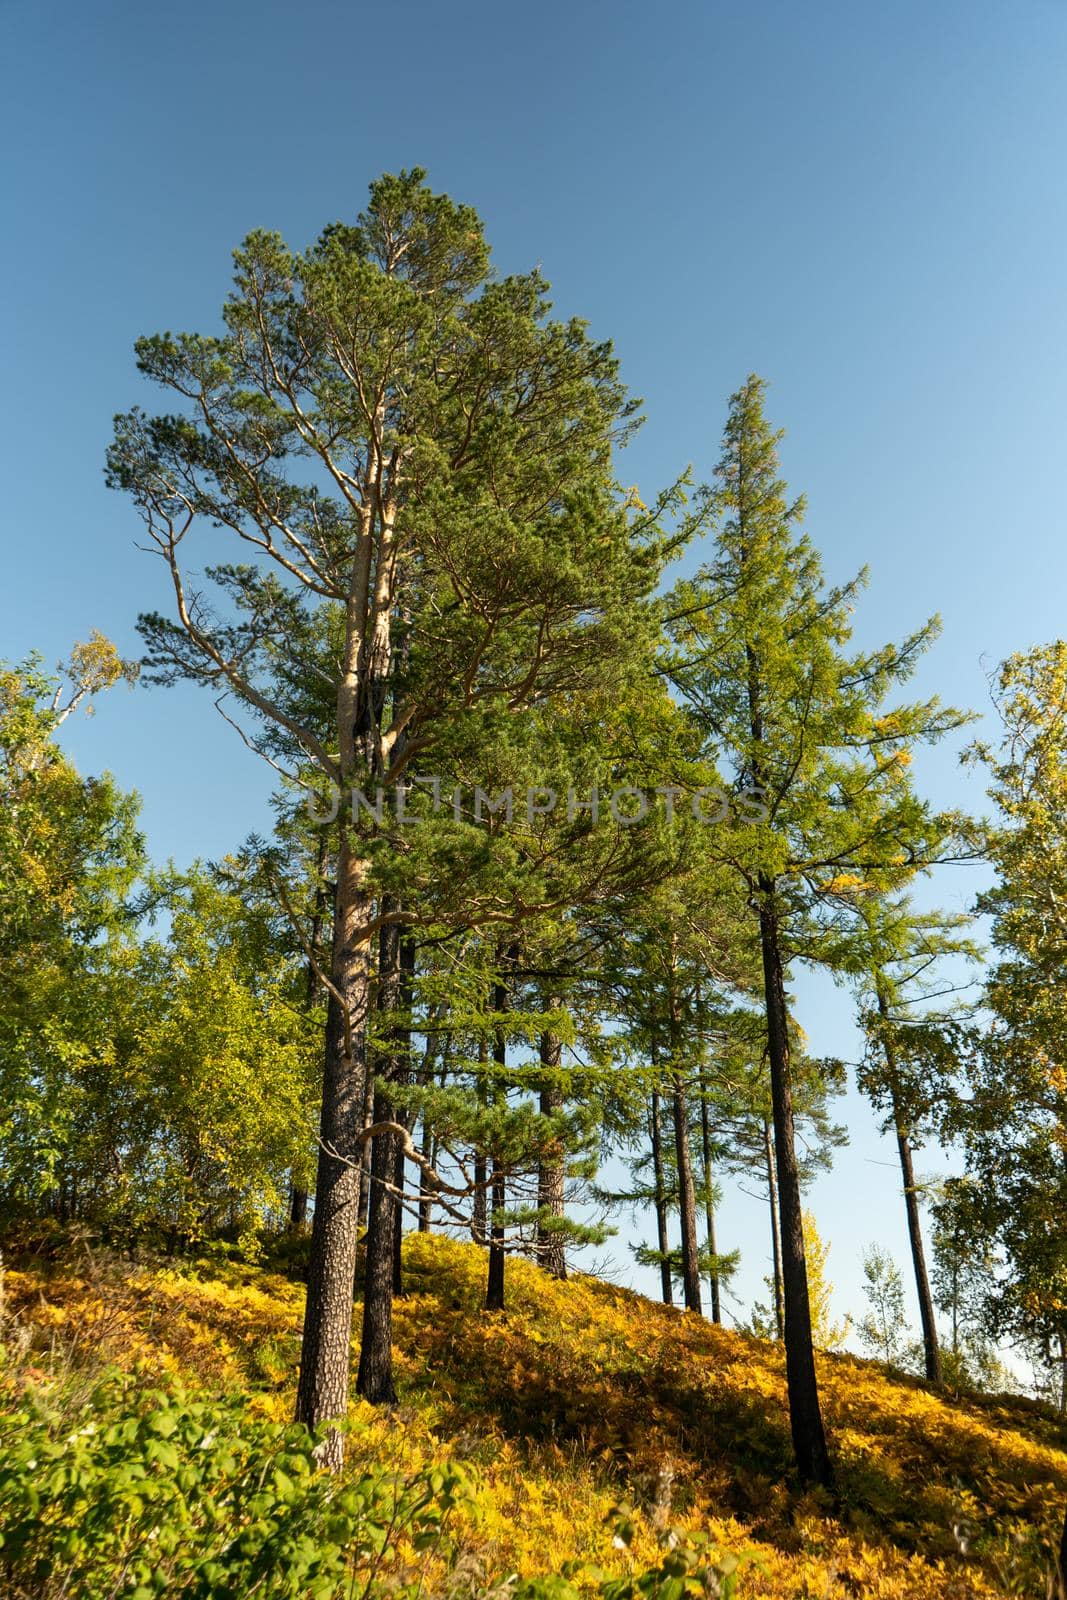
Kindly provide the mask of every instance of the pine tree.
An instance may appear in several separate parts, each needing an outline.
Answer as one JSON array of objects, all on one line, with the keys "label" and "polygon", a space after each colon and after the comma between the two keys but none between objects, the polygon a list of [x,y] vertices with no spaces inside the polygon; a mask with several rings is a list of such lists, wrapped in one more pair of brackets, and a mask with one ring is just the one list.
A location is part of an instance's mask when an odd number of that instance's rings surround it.
[{"label": "pine tree", "polygon": [[[659,544],[653,521],[617,494],[610,453],[634,418],[609,346],[593,343],[580,322],[552,322],[538,274],[490,280],[483,228],[474,212],[428,190],[418,170],[378,180],[356,225],[332,224],[309,252],[292,253],[276,234],[253,233],[240,248],[222,336],[158,335],[137,343],[140,371],[176,398],[182,414],[120,416],[109,458],[109,482],[130,494],[171,574],[176,622],[153,614],[141,622],[155,679],[191,678],[230,698],[239,714],[286,736],[328,791],[349,794],[412,788],[413,762],[466,719],[473,744],[475,727],[620,673],[650,639],[646,599],[655,583]],[[375,945],[390,917],[381,894],[396,893],[402,921],[418,914],[418,886],[433,875],[426,856],[408,884],[388,883],[394,840],[390,828],[360,805],[353,820],[335,823],[333,928],[325,977],[328,1001],[319,1157],[297,1415],[312,1426],[345,1413],[364,1114],[372,1071],[368,1055]],[[229,534],[244,564],[207,554],[212,603],[190,584],[184,555],[201,529],[215,545]],[[300,687],[308,712],[296,716],[278,677]],[[323,1446],[323,1460],[338,1466],[343,1446],[335,1429]]]}]

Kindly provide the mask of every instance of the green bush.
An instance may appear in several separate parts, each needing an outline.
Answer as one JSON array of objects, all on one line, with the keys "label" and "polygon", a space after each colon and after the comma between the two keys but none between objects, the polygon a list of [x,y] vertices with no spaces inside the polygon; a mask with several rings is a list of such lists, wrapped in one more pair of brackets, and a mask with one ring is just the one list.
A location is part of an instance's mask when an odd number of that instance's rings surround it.
[{"label": "green bush", "polygon": [[445,1525],[450,1511],[470,1490],[460,1469],[437,1469],[405,1480],[382,1469],[336,1480],[316,1470],[313,1438],[306,1429],[247,1418],[239,1402],[192,1399],[178,1386],[139,1392],[128,1377],[104,1378],[77,1414],[56,1417],[31,1400],[0,1422],[0,1588],[7,1600],[151,1600],[162,1595],[204,1600],[225,1596],[333,1600],[343,1594],[374,1595],[387,1580],[389,1595],[414,1594],[420,1575],[397,1562],[397,1542],[403,1535],[416,1553],[445,1552]]}]

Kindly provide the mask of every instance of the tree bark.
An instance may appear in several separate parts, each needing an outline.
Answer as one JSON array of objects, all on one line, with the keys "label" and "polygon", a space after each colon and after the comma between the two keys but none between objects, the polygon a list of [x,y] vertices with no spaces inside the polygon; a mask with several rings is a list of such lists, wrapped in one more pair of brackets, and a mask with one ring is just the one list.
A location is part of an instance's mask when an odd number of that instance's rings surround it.
[{"label": "tree bark", "polygon": [[709,1113],[706,1088],[702,1081],[701,1088],[701,1128],[703,1176],[705,1199],[707,1249],[710,1258],[709,1277],[712,1322],[721,1324],[720,1284],[715,1264],[717,1253]]},{"label": "tree bark", "polygon": [[[472,1207],[472,1230],[477,1241],[482,1244],[487,1243],[488,1221],[487,1195],[488,1167],[484,1150],[475,1150],[473,1168],[475,1190]],[[477,1089],[480,1101],[485,1105],[487,1096],[486,1073],[479,1069],[477,1077]],[[484,1034],[479,1037],[478,1046],[479,1068],[483,1070],[488,1058],[487,1043]]]},{"label": "tree bark", "polygon": [[291,1189],[289,1215],[289,1226],[293,1231],[301,1230],[306,1226],[309,1200],[309,1195],[306,1188],[293,1185]]},{"label": "tree bark", "polygon": [[657,1225],[657,1247],[660,1259],[662,1302],[667,1305],[673,1305],[673,1286],[669,1258],[669,1241],[666,1196],[663,1165],[659,1090],[654,1085],[651,1096],[650,1128],[654,1182],[654,1202]]},{"label": "tree bark", "polygon": [[911,1146],[906,1129],[897,1122],[897,1140],[903,1183],[909,1239],[922,1328],[926,1377],[933,1383],[940,1385],[943,1380],[941,1357],[934,1308],[925,1258],[920,1215],[914,1175]]},{"label": "tree bark", "polygon": [[[394,1155],[395,1219],[393,1233],[393,1295],[398,1296],[403,1293],[403,1278],[402,1255],[406,1166],[403,1145],[398,1137],[394,1142]],[[415,943],[411,934],[403,934],[400,944],[400,1004],[403,1010],[410,1015],[413,1002],[413,982],[415,967]],[[397,1032],[401,1049],[395,1062],[395,1081],[407,1085],[411,1076],[411,1026],[406,1022]],[[393,1114],[396,1121],[405,1127],[409,1127],[409,1113],[406,1108],[394,1106]]]},{"label": "tree bark", "polygon": [[[393,1191],[397,1179],[399,1142],[395,1133],[377,1134],[371,1142],[370,1187],[366,1241],[362,1328],[357,1392],[372,1404],[391,1404],[397,1401],[392,1366],[392,1310],[396,1270],[396,1247],[400,1224],[400,1203]],[[397,923],[385,923],[381,930],[377,1005],[381,1013],[395,1011],[404,1005],[406,983],[404,942]],[[378,1081],[372,1102],[375,1122],[394,1120],[391,1086],[402,1076],[407,1060],[403,1028],[390,1029],[396,1043],[378,1062]],[[382,911],[395,912],[396,903],[384,898]]]},{"label": "tree bark", "polygon": [[[316,1189],[296,1413],[297,1419],[312,1428],[330,1420],[343,1418],[347,1411],[354,1276],[358,1234],[360,1136],[367,1065],[365,1043],[370,980],[369,938],[372,904],[365,887],[366,864],[354,856],[343,834],[339,851],[331,972],[332,992],[329,996]],[[341,1465],[344,1450],[340,1433],[330,1430],[319,1452],[323,1464],[334,1470]]]},{"label": "tree bark", "polygon": [[683,1291],[685,1308],[700,1313],[702,1309],[701,1298],[695,1191],[690,1148],[688,1103],[684,1075],[679,1057],[681,1040],[680,1018],[672,964],[668,995],[671,1054],[672,1101],[677,1171],[681,1240]]},{"label": "tree bark", "polygon": [[683,1290],[685,1309],[700,1313],[702,1309],[699,1264],[699,1248],[696,1221],[695,1186],[693,1178],[688,1124],[689,1112],[684,1076],[677,1066],[672,1073],[672,1092],[681,1233]]},{"label": "tree bark", "polygon": [[[565,1213],[565,1161],[563,1147],[542,1153],[539,1165],[538,1184],[538,1205],[543,1218],[547,1212],[549,1220],[562,1219]],[[563,1093],[557,1077],[562,1059],[562,1041],[555,1033],[545,1032],[540,1037],[540,1059],[548,1075],[541,1085],[539,1103],[540,1113],[544,1116],[556,1116],[563,1108]],[[567,1277],[564,1234],[549,1227],[539,1218],[537,1230],[537,1253],[539,1262],[554,1277],[561,1280]],[[554,997],[550,1004],[558,1006],[558,998]]]},{"label": "tree bark", "polygon": [[[926,1264],[909,1132],[901,1111],[897,1074],[897,1062],[892,1043],[887,1039],[883,1045],[890,1086],[893,1116],[903,1183],[909,1241],[923,1336],[925,1370],[927,1379],[936,1384],[942,1384],[943,1374],[934,1307]],[[876,982],[877,1003],[881,1019],[888,1021],[890,1013],[889,1001],[882,982]]]},{"label": "tree bark", "polygon": [[[505,1306],[505,1260],[503,1214],[506,1200],[506,1188],[504,1171],[498,1157],[494,1155],[492,1165],[490,1235],[486,1301],[486,1310],[503,1310]],[[494,1083],[492,1097],[495,1103],[502,1091],[507,1058],[506,1036],[502,1026],[498,1023],[494,1044],[494,1061],[501,1070],[498,1082]],[[497,983],[494,992],[494,1009],[499,1017],[507,1006],[507,989],[503,983]]]},{"label": "tree bark", "polygon": [[781,1239],[779,1220],[778,1197],[772,1132],[768,1123],[764,1121],[764,1145],[769,1199],[772,1245],[774,1315],[777,1337],[780,1341],[784,1339],[784,1324]]},{"label": "tree bark", "polygon": [[[309,1013],[321,999],[320,959],[324,919],[329,906],[330,894],[324,883],[329,851],[329,833],[323,828],[319,837],[316,865],[318,886],[315,897],[315,909],[311,921],[308,940],[309,954],[305,969],[306,1003]],[[306,1227],[309,1205],[309,1193],[305,1182],[291,1184],[289,1219],[289,1228],[297,1232]]]},{"label": "tree bark", "polygon": [[832,1472],[820,1407],[814,1357],[803,1231],[800,1182],[796,1156],[788,1036],[788,1019],[777,920],[773,904],[774,882],[761,877],[760,930],[765,989],[776,1162],[782,1237],[782,1271],[787,1382],[792,1438],[801,1481],[831,1486]]}]

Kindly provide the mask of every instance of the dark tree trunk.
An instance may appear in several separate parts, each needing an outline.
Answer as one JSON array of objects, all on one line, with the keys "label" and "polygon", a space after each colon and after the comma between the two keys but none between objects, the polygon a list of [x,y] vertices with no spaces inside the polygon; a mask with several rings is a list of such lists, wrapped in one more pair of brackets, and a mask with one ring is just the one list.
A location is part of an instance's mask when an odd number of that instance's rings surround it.
[{"label": "dark tree trunk", "polygon": [[[395,1282],[397,1238],[400,1231],[400,1205],[394,1190],[401,1153],[396,1133],[377,1133],[371,1142],[370,1187],[366,1241],[362,1330],[357,1392],[373,1404],[395,1404],[396,1396],[392,1366],[392,1311]],[[378,1009],[386,1013],[400,1009],[410,995],[410,979],[405,970],[405,942],[396,923],[385,923],[380,934]],[[378,1062],[378,1081],[373,1100],[374,1122],[396,1120],[391,1087],[405,1072],[407,1064],[405,1030],[397,1026],[390,1030],[394,1041],[390,1052]],[[396,911],[395,902],[383,900],[383,911]]]},{"label": "dark tree trunk", "polygon": [[[943,1376],[935,1313],[926,1264],[909,1132],[901,1112],[897,1075],[897,1064],[892,1044],[887,1039],[884,1048],[891,1090],[892,1106],[902,1177],[909,1241],[923,1336],[925,1370],[928,1381],[941,1385]],[[882,1020],[888,1020],[890,1012],[888,998],[880,982],[876,987],[878,1007]]]},{"label": "dark tree trunk", "polygon": [[[475,1190],[472,1208],[472,1233],[479,1244],[487,1245],[488,1223],[487,1196],[488,1170],[485,1150],[475,1150],[473,1168]],[[484,1105],[487,1098],[487,1086],[484,1066],[488,1058],[488,1050],[486,1040],[483,1034],[478,1041],[478,1056],[480,1068],[477,1084],[479,1098]]]},{"label": "dark tree trunk", "polygon": [[677,996],[672,969],[668,998],[672,1071],[672,1100],[679,1201],[683,1289],[685,1309],[700,1313],[702,1309],[699,1262],[699,1248],[696,1220],[696,1200],[690,1146],[688,1101],[684,1075],[680,1059],[681,1030]]},{"label": "dark tree trunk", "polygon": [[699,1249],[696,1221],[695,1187],[690,1152],[688,1103],[683,1073],[676,1068],[672,1075],[673,1115],[678,1182],[684,1304],[687,1309],[700,1313],[702,1309],[700,1284]]},{"label": "dark tree trunk", "polygon": [[654,1202],[657,1226],[657,1249],[660,1257],[661,1291],[663,1302],[667,1305],[673,1305],[673,1286],[669,1260],[669,1242],[666,1192],[663,1166],[660,1099],[658,1087],[653,1087],[651,1097],[650,1129],[653,1165],[654,1187]]},{"label": "dark tree trunk", "polygon": [[897,1125],[897,1139],[902,1175],[909,1237],[923,1336],[926,1377],[935,1384],[942,1384],[943,1375],[934,1308],[926,1264],[910,1142],[905,1128]]},{"label": "dark tree trunk", "polygon": [[701,1084],[701,1127],[703,1178],[705,1201],[707,1247],[711,1264],[709,1268],[709,1281],[712,1321],[717,1324],[721,1323],[720,1284],[715,1264],[717,1249],[713,1184],[714,1178],[712,1162],[709,1114],[705,1084]]},{"label": "dark tree trunk", "polygon": [[[366,1238],[362,1330],[356,1393],[374,1404],[393,1404],[397,1399],[392,1370],[393,1243],[395,1224],[395,1204],[386,1187],[395,1175],[395,1134],[377,1134],[371,1142],[369,1211]],[[390,1119],[392,1111],[391,1103],[384,1093],[376,1093],[374,1101],[375,1121]]]},{"label": "dark tree trunk", "polygon": [[[309,953],[305,971],[306,999],[307,1008],[310,1012],[320,1000],[322,991],[321,973],[323,928],[326,914],[329,908],[330,894],[323,881],[326,873],[329,847],[329,833],[324,828],[320,835],[317,853],[317,885],[314,914],[311,920],[308,943]],[[305,1183],[293,1182],[290,1193],[289,1226],[292,1231],[299,1231],[306,1227],[309,1207],[309,1193]]]},{"label": "dark tree trunk", "polygon": [[289,1215],[289,1227],[295,1231],[302,1229],[306,1226],[307,1220],[309,1197],[307,1189],[293,1185],[291,1189]]},{"label": "dark tree trunk", "polygon": [[821,1414],[813,1346],[803,1231],[800,1181],[796,1154],[790,1070],[787,1010],[777,920],[773,905],[774,883],[764,878],[759,882],[763,897],[760,927],[768,1028],[768,1040],[782,1242],[782,1271],[787,1382],[792,1438],[801,1481],[831,1486],[832,1472]]},{"label": "dark tree trunk", "polygon": [[[433,1211],[429,1175],[425,1167],[420,1167],[419,1182],[418,1229],[419,1233],[430,1233]],[[420,1151],[423,1158],[431,1167],[435,1165],[437,1157],[437,1142],[434,1136],[432,1123],[423,1115]],[[420,1081],[427,1085],[433,1082],[435,1075],[435,1044],[432,1035],[428,1040]],[[447,1082],[451,1049],[451,1033],[445,1033],[442,1053],[441,1078],[442,1085]],[[447,1014],[442,1004],[435,1020],[440,1021]]]},{"label": "dark tree trunk", "polygon": [[[565,1161],[563,1147],[559,1145],[542,1154],[538,1173],[538,1206],[544,1220],[563,1219],[565,1211]],[[563,1094],[558,1075],[562,1059],[562,1042],[558,1035],[546,1031],[540,1038],[540,1060],[548,1073],[540,1088],[539,1112],[545,1116],[556,1116],[563,1108]],[[565,1279],[567,1274],[564,1236],[539,1219],[537,1233],[537,1253],[539,1262],[555,1279]],[[558,999],[553,999],[551,1005],[558,1005]]]},{"label": "dark tree trunk", "polygon": [[[329,997],[316,1189],[296,1413],[297,1419],[314,1428],[329,1420],[343,1418],[347,1411],[354,1273],[358,1235],[359,1159],[366,1070],[365,1037],[370,982],[369,935],[372,904],[364,888],[365,864],[354,858],[343,836],[339,852],[331,970],[332,987],[338,992]],[[341,1435],[333,1429],[320,1449],[323,1464],[335,1470],[344,1458]],[[336,996],[342,996],[347,1010],[347,1028]]]},{"label": "dark tree trunk", "polygon": [[773,1139],[770,1125],[764,1120],[764,1145],[769,1201],[772,1245],[774,1313],[777,1339],[784,1340],[784,1320],[782,1274],[781,1239],[779,1220],[778,1192],[776,1178]]},{"label": "dark tree trunk", "polygon": [[[397,1138],[395,1144],[393,1183],[396,1191],[395,1204],[395,1221],[393,1233],[393,1293],[398,1296],[403,1293],[402,1253],[406,1167],[403,1143]],[[413,1002],[413,983],[415,967],[415,941],[409,933],[401,938],[400,955],[400,1006],[410,1016]],[[396,1082],[407,1084],[411,1076],[411,1026],[406,1022],[398,1031],[399,1050],[395,1065]],[[408,1110],[394,1107],[394,1118],[406,1128],[409,1124]]]},{"label": "dark tree trunk", "polygon": [[[428,1171],[420,1168],[419,1188],[418,1233],[431,1233],[432,1211],[432,1203]],[[420,1151],[423,1158],[432,1167],[436,1161],[436,1144],[431,1127],[424,1118]]]},{"label": "dark tree trunk", "polygon": [[[492,1167],[490,1233],[486,1301],[486,1310],[503,1310],[505,1305],[505,1260],[503,1214],[506,1201],[505,1174],[498,1158],[494,1156]],[[507,1060],[506,1036],[502,1026],[498,1024],[494,1044],[494,1062],[500,1070],[499,1081],[494,1083],[492,1097],[495,1102],[504,1091],[504,1079]],[[497,983],[494,992],[494,1009],[499,1016],[507,1006],[507,989],[503,983]]]}]

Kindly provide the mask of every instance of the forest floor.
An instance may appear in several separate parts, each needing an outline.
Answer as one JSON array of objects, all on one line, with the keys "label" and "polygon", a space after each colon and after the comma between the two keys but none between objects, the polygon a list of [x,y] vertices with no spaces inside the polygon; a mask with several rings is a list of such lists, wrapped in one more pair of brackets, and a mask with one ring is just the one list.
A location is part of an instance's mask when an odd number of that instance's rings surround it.
[{"label": "forest floor", "polygon": [[[1046,1408],[1014,1397],[946,1397],[880,1366],[839,1354],[818,1357],[819,1376],[837,1476],[836,1496],[799,1491],[792,1479],[782,1349],[587,1277],[560,1284],[523,1259],[507,1261],[507,1311],[483,1312],[485,1256],[477,1247],[434,1236],[411,1235],[404,1242],[405,1293],[394,1306],[399,1407],[389,1413],[354,1404],[350,1460],[389,1464],[401,1473],[458,1460],[477,1476],[477,1509],[461,1512],[459,1567],[467,1592],[500,1592],[510,1576],[556,1573],[569,1561],[589,1562],[608,1574],[645,1570],[662,1550],[666,1528],[701,1531],[717,1553],[738,1555],[737,1600],[862,1596],[949,1600],[970,1596],[1043,1595],[1067,1497],[1067,1426]],[[211,1392],[240,1390],[251,1412],[281,1421],[291,1417],[304,1286],[292,1276],[220,1258],[185,1262],[135,1261],[69,1248],[53,1256],[8,1253],[2,1316],[23,1329],[19,1369],[0,1380],[0,1419],[21,1385],[54,1381],[57,1350],[66,1365],[104,1361],[173,1375]],[[629,1545],[618,1538],[621,1506]]]}]

